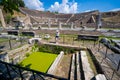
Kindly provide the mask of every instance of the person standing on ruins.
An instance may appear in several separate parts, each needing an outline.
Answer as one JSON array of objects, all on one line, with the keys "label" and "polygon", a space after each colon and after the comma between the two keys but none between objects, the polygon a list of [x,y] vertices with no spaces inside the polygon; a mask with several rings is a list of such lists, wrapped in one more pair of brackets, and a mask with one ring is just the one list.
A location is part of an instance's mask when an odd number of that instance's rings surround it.
[{"label": "person standing on ruins", "polygon": [[56,30],[55,40],[56,44],[58,42],[60,33],[59,30]]}]

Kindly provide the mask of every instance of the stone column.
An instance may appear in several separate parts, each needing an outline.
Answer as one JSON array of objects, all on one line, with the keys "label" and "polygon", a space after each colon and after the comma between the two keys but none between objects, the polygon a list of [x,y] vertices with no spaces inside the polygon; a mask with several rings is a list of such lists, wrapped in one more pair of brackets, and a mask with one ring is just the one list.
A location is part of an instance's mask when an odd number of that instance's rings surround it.
[{"label": "stone column", "polygon": [[48,28],[51,28],[51,22],[49,18],[48,21]]},{"label": "stone column", "polygon": [[5,29],[6,26],[3,15],[1,8],[0,11],[0,19],[2,24],[2,28],[3,26]]},{"label": "stone column", "polygon": [[73,29],[74,23],[72,21],[71,28],[72,29]]},{"label": "stone column", "polygon": [[97,16],[96,29],[97,31],[100,27],[101,29],[102,24],[101,19],[101,14],[100,12]]},{"label": "stone column", "polygon": [[59,23],[59,29],[63,28],[62,27],[62,23],[60,21]]}]

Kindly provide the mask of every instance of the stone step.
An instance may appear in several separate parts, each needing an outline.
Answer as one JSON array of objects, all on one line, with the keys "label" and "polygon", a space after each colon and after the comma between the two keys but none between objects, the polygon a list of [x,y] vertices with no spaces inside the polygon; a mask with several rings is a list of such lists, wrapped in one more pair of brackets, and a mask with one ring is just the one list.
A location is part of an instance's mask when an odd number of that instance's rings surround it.
[{"label": "stone step", "polygon": [[88,61],[87,55],[85,51],[80,51],[81,53],[81,57],[83,69],[85,78],[85,80],[89,80],[93,78],[94,76],[93,70],[92,70]]},{"label": "stone step", "polygon": [[77,72],[77,80],[81,80],[80,67],[80,63],[79,52],[77,52],[76,55],[76,60]]},{"label": "stone step", "polygon": [[70,80],[74,80],[75,67],[75,54],[73,54],[72,57],[71,69],[70,76]]},{"label": "stone step", "polygon": [[71,70],[70,75],[70,80],[81,80],[80,67],[80,63],[79,58],[80,60],[79,55],[80,57],[79,52],[77,52],[73,54],[72,57],[72,58],[71,62],[72,60],[71,64],[71,68],[70,72]]}]

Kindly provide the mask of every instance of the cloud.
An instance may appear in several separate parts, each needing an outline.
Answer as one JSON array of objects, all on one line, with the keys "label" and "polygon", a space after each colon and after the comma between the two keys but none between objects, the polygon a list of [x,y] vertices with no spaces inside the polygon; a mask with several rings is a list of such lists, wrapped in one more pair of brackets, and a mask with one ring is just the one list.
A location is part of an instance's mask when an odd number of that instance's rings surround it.
[{"label": "cloud", "polygon": [[92,9],[90,10],[86,10],[83,12],[88,12],[93,11],[96,9]]},{"label": "cloud", "polygon": [[26,6],[27,7],[31,9],[41,10],[44,11],[43,4],[40,0],[33,0],[35,1],[31,0],[24,0],[24,2]]},{"label": "cloud", "polygon": [[67,0],[62,0],[62,1],[61,5],[59,2],[55,2],[53,6],[52,4],[48,10],[53,12],[66,13],[76,13],[77,11],[77,2],[70,2]]},{"label": "cloud", "polygon": [[120,11],[120,8],[116,8],[111,10],[109,11]]}]

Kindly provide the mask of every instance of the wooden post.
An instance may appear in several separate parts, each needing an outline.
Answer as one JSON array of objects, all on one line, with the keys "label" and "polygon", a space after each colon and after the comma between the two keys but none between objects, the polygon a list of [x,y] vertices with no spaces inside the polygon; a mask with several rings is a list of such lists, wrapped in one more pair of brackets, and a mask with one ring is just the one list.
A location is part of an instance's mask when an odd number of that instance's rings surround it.
[{"label": "wooden post", "polygon": [[12,48],[11,41],[11,37],[9,40],[9,44],[11,50]]},{"label": "wooden post", "polygon": [[72,45],[74,45],[74,36],[73,39]]},{"label": "wooden post", "polygon": [[22,44],[22,40],[24,39],[20,38],[21,46]]},{"label": "wooden post", "polygon": [[100,42],[98,42],[98,53],[100,49]]},{"label": "wooden post", "polygon": [[65,36],[63,36],[63,45],[65,42]]},{"label": "wooden post", "polygon": [[95,39],[94,41],[94,48],[95,46]]},{"label": "wooden post", "polygon": [[80,43],[80,39],[78,39],[79,47],[81,46]]},{"label": "wooden post", "polygon": [[83,47],[84,45],[84,38],[83,40]]},{"label": "wooden post", "polygon": [[106,46],[106,48],[105,59],[107,57],[107,53],[108,49]]}]

